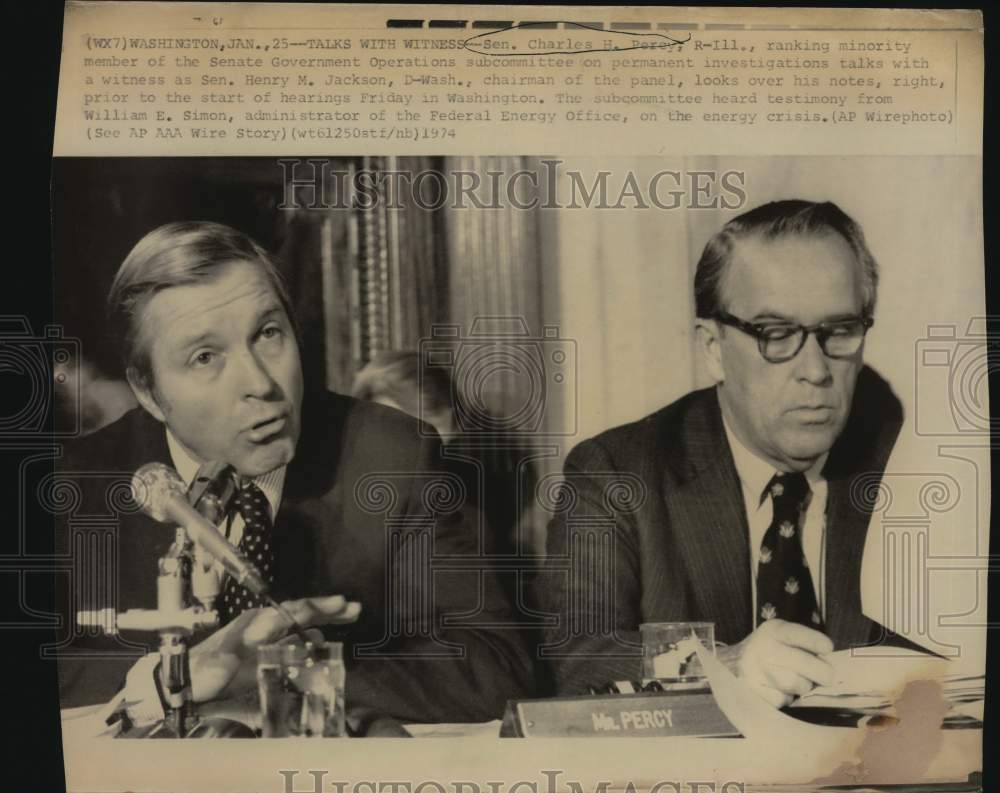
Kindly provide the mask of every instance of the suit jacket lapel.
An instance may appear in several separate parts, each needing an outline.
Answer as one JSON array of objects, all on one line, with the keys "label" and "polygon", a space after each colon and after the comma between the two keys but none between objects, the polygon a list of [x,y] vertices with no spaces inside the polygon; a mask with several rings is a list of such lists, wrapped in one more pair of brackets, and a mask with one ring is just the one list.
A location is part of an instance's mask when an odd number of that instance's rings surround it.
[{"label": "suit jacket lapel", "polygon": [[859,477],[865,477],[866,490],[876,486],[882,475],[902,424],[902,406],[887,383],[869,367],[864,367],[859,375],[850,416],[844,431],[832,448],[823,472],[829,483],[826,538],[825,587],[827,632],[838,649],[868,643],[874,623],[863,615],[860,588],[860,577],[863,551],[872,511],[866,499],[851,495]]},{"label": "suit jacket lapel", "polygon": [[855,506],[850,495],[851,477],[830,480],[828,491],[825,570],[826,628],[828,634],[837,649],[866,643],[871,623],[862,614],[860,594],[860,576],[862,556],[870,513]]},{"label": "suit jacket lapel", "polygon": [[710,389],[695,403],[682,429],[680,451],[663,457],[674,462],[664,473],[664,494],[677,546],[682,556],[700,612],[716,623],[716,637],[722,641],[731,642],[742,638],[753,629],[748,522],[741,487],[725,434],[715,389]]}]

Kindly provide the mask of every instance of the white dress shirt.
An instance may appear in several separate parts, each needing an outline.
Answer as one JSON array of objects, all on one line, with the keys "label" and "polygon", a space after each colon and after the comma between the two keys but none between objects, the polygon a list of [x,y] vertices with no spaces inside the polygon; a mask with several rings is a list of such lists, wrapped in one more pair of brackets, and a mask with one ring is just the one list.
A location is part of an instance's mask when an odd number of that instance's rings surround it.
[{"label": "white dress shirt", "polygon": [[[773,502],[769,496],[761,498],[767,485],[778,470],[745,447],[739,440],[724,420],[725,430],[742,488],[749,528],[753,615],[757,613],[757,597],[756,576],[762,541],[771,523],[773,515]],[[827,484],[821,473],[829,453],[822,456],[804,473],[811,490],[811,496],[801,518],[799,527],[806,564],[810,572],[820,613],[825,617],[824,578],[824,563],[826,520]]]}]

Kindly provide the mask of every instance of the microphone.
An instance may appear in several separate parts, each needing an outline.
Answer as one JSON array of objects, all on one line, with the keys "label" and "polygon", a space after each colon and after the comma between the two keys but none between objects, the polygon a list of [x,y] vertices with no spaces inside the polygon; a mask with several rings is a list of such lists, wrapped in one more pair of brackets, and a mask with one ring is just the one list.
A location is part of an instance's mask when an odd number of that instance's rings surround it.
[{"label": "microphone", "polygon": [[260,597],[268,597],[268,585],[253,564],[247,560],[217,531],[216,527],[202,516],[188,501],[187,487],[174,469],[162,463],[152,462],[144,465],[135,472],[131,481],[132,496],[143,511],[159,522],[172,522],[184,528],[192,539],[218,560],[227,572],[235,578],[239,584]]}]

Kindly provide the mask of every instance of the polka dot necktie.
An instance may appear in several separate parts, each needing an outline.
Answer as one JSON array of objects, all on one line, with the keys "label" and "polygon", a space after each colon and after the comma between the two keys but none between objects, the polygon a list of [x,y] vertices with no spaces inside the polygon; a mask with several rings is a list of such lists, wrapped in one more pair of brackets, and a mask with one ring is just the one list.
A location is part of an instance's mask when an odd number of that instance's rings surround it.
[{"label": "polka dot necktie", "polygon": [[[272,523],[267,500],[260,488],[251,483],[236,493],[231,502],[231,509],[236,510],[245,522],[238,550],[248,561],[254,565],[270,586],[274,582],[272,536]],[[225,625],[245,610],[263,606],[265,601],[241,585],[231,576],[227,576],[223,589],[219,610],[220,624]]]},{"label": "polka dot necktie", "polygon": [[818,606],[811,575],[805,560],[801,536],[801,515],[812,492],[803,473],[779,474],[772,478],[763,497],[771,497],[773,505],[773,519],[762,541],[757,571],[757,625],[774,618],[802,624],[823,631],[823,622]]}]

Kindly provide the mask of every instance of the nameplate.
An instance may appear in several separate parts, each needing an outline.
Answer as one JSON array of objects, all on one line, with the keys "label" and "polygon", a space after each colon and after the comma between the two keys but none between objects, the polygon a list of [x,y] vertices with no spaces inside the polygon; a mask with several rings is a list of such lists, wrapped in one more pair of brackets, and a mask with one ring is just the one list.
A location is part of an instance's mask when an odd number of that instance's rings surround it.
[{"label": "nameplate", "polygon": [[512,701],[508,703],[500,733],[501,737],[635,737],[674,736],[707,737],[739,737],[740,733],[730,722],[717,705],[709,690],[669,692],[646,692],[631,694],[565,697],[548,699]]}]

